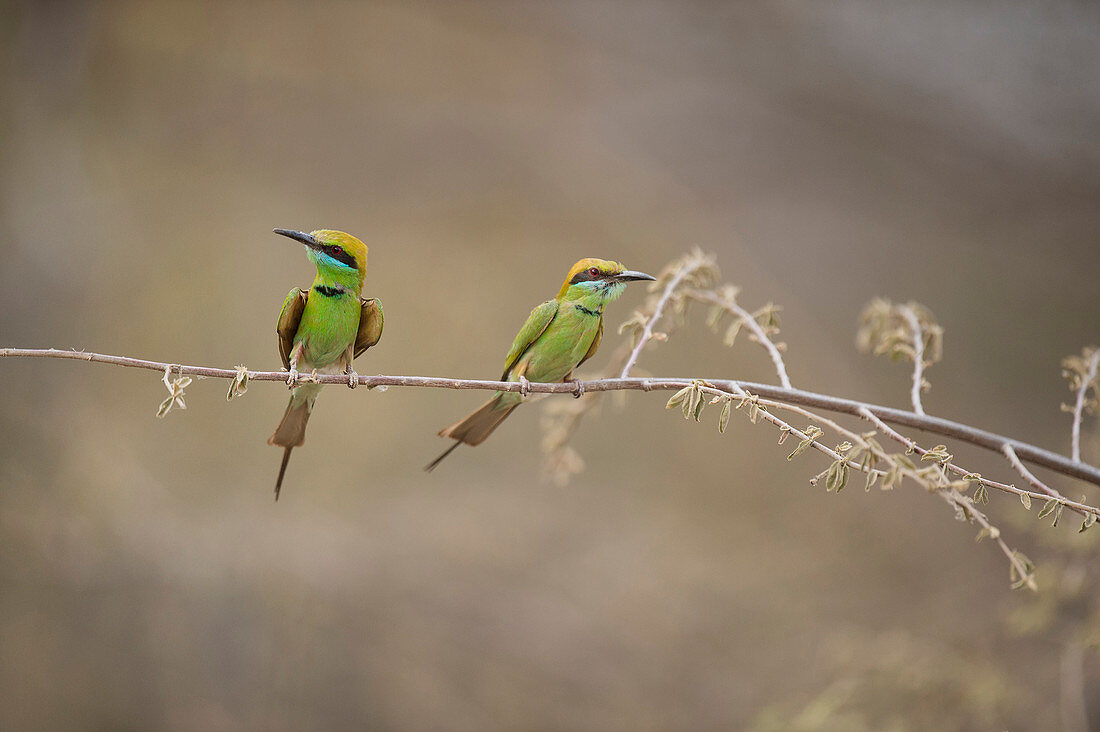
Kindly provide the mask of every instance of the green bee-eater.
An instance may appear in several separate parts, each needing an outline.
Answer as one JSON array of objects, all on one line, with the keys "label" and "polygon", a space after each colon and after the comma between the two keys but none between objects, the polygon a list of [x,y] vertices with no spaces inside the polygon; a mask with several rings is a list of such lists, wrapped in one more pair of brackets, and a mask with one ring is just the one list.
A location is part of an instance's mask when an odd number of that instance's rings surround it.
[{"label": "green bee-eater", "polygon": [[275,497],[277,501],[292,448],[303,445],[306,426],[315,401],[322,387],[318,383],[299,383],[299,374],[306,372],[325,374],[347,373],[349,387],[355,388],[358,378],[351,361],[379,341],[383,327],[383,310],[379,300],[361,298],[365,276],[368,247],[357,238],[347,233],[331,230],[317,230],[310,233],[274,228],[275,233],[297,240],[306,246],[308,259],[316,265],[317,275],[310,289],[292,288],[284,303],[277,324],[278,346],[283,365],[289,370],[288,384],[292,389],[290,401],[281,422],[267,443],[285,448],[275,487]]},{"label": "green bee-eater", "polygon": [[[604,306],[621,295],[628,281],[655,280],[651,275],[626,269],[618,262],[587,258],[579,261],[572,267],[556,298],[536,307],[515,339],[506,357],[502,381],[531,381],[548,383],[571,380],[574,369],[594,355],[602,339]],[[456,442],[424,468],[430,472],[460,444],[477,445],[484,441],[523,400],[525,394],[514,392],[498,392],[482,407],[462,420],[442,430],[440,436],[453,438]]]}]

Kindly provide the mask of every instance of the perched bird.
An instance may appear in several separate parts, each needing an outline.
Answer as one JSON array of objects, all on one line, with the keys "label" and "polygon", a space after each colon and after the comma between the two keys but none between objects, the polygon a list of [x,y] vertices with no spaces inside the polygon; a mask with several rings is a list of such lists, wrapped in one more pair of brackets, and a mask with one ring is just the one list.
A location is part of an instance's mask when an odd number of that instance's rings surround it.
[{"label": "perched bird", "polygon": [[[536,307],[515,339],[506,357],[502,381],[517,381],[524,385],[530,381],[551,383],[571,380],[574,369],[594,355],[602,339],[604,306],[621,295],[627,282],[657,279],[645,273],[627,270],[618,262],[587,258],[579,261],[572,267],[556,298]],[[441,431],[440,436],[453,438],[456,442],[424,468],[430,472],[461,443],[475,446],[483,442],[524,399],[525,392],[498,392],[482,407],[465,418]]]},{"label": "perched bird", "polygon": [[378,299],[362,299],[368,249],[358,238],[346,233],[332,230],[317,230],[310,233],[276,228],[274,232],[300,242],[306,246],[308,259],[316,265],[317,275],[310,289],[292,288],[284,303],[277,323],[278,346],[283,365],[289,370],[288,383],[292,390],[289,403],[281,422],[267,443],[285,448],[275,487],[275,497],[277,501],[292,449],[303,444],[307,422],[322,385],[307,382],[308,376],[300,378],[300,373],[327,374],[347,373],[349,388],[358,385],[358,376],[352,366],[352,360],[379,341],[383,328],[383,309]]}]

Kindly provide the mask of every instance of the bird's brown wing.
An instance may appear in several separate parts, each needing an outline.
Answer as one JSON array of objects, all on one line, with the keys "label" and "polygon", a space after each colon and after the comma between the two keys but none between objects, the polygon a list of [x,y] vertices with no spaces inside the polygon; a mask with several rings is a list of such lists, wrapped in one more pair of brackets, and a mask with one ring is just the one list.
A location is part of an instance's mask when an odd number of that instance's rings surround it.
[{"label": "bird's brown wing", "polygon": [[380,339],[383,330],[384,316],[383,309],[380,301],[375,298],[366,299],[360,297],[361,309],[358,329],[353,351],[353,358],[357,357],[369,348],[375,345]]},{"label": "bird's brown wing", "polygon": [[601,314],[598,329],[590,347],[574,369],[578,367],[594,355],[601,343],[603,334],[603,319]]},{"label": "bird's brown wing", "polygon": [[284,367],[290,369],[290,354],[293,347],[295,338],[308,297],[309,291],[294,287],[289,293],[284,303],[278,319],[276,331],[277,332],[279,353]]}]

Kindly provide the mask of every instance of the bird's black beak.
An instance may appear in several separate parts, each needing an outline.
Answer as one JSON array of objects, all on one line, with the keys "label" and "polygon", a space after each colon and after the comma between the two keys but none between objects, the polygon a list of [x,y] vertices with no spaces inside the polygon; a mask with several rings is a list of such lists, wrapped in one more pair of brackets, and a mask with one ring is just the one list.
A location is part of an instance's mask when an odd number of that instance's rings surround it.
[{"label": "bird's black beak", "polygon": [[642,272],[626,270],[616,275],[611,279],[616,282],[620,282],[641,281],[646,280],[651,281],[655,281],[656,277]]},{"label": "bird's black beak", "polygon": [[315,250],[319,250],[323,245],[319,241],[309,234],[301,231],[278,228],[274,228],[274,233],[296,240]]}]

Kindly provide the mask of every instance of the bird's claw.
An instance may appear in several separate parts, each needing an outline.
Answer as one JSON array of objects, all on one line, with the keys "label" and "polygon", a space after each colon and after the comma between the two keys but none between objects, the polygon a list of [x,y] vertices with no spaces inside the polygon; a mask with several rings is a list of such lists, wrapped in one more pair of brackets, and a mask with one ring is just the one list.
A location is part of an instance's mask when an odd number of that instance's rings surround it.
[{"label": "bird's claw", "polygon": [[290,367],[288,377],[286,382],[288,387],[294,388],[298,383],[300,375],[297,369],[293,367]]},{"label": "bird's claw", "polygon": [[355,389],[359,384],[359,375],[352,369],[347,370],[348,382],[348,388]]},{"label": "bird's claw", "polygon": [[580,379],[574,379],[572,382],[574,386],[573,396],[578,399],[584,395],[585,389],[583,383]]},{"label": "bird's claw", "polygon": [[520,385],[519,392],[524,399],[529,395],[530,391],[530,382],[525,376],[521,374],[518,379]]}]

